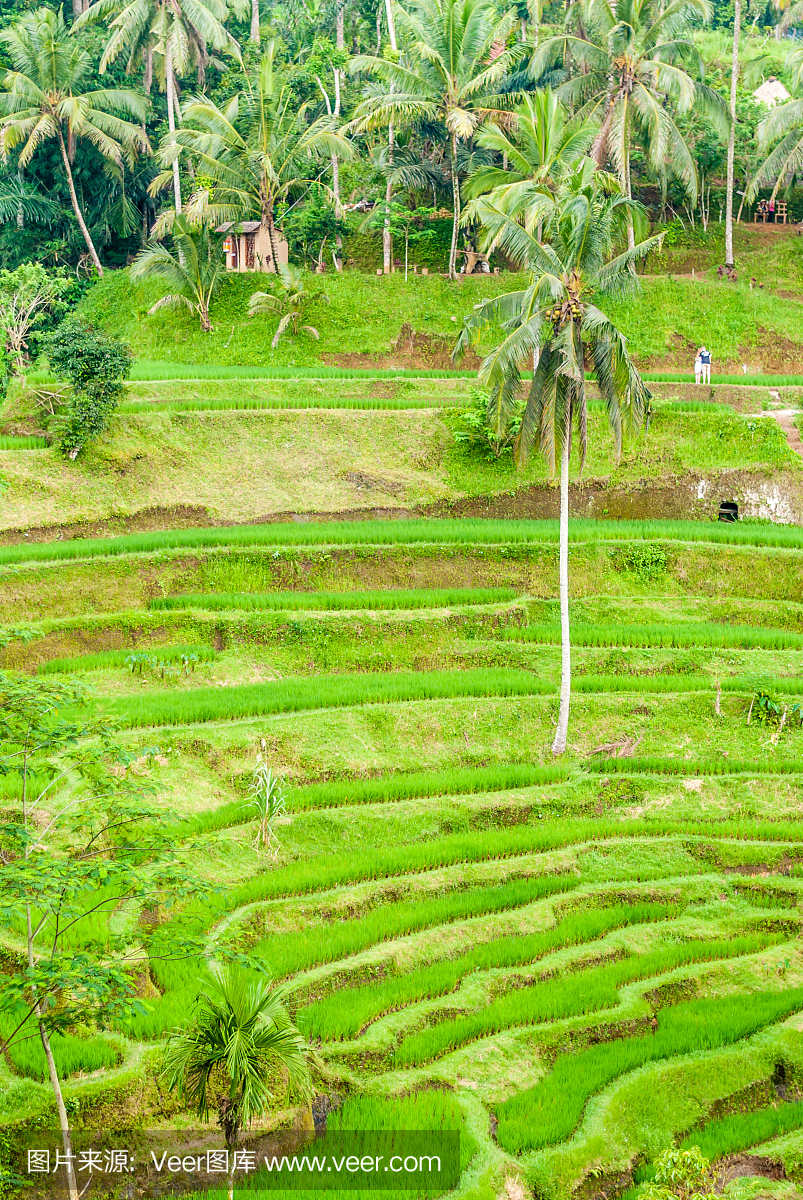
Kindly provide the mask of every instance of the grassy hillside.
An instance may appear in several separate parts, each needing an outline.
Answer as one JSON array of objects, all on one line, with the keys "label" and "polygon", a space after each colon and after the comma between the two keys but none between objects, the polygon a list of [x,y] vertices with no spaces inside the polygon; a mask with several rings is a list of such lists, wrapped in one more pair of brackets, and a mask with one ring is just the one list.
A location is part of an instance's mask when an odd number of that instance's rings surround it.
[{"label": "grassy hillside", "polygon": [[[545,461],[536,454],[524,471],[516,469],[510,456],[491,462],[455,443],[454,416],[435,409],[391,411],[322,409],[314,411],[181,411],[123,413],[116,418],[111,433],[70,463],[56,449],[0,451],[0,528],[38,527],[127,517],[157,509],[157,528],[194,517],[231,522],[259,520],[277,513],[335,513],[358,509],[403,509],[502,494],[549,480]],[[723,488],[756,515],[773,515],[762,506],[773,492],[778,515],[786,519],[803,510],[803,469],[774,420],[722,411],[678,412],[659,407],[648,433],[626,447],[619,465],[614,462],[612,442],[603,413],[594,407],[590,415],[590,451],[582,477],[575,465],[578,512],[592,501],[583,497],[584,481],[604,480],[609,489],[637,490],[645,480],[655,486],[662,478],[670,492],[680,481],[678,499],[663,498],[669,515],[714,515],[722,495],[713,480],[723,476]],[[604,494],[594,509],[617,513],[615,493]],[[711,480],[700,493],[697,480],[705,475]],[[426,396],[429,384],[422,380],[419,392]],[[653,516],[646,508],[631,515]],[[556,500],[547,494],[550,512]]]},{"label": "grassy hillside", "polygon": [[[138,357],[171,362],[247,366],[311,366],[322,363],[349,365],[449,366],[448,355],[461,322],[476,301],[520,285],[516,275],[470,277],[457,285],[440,276],[416,277],[405,283],[402,275],[380,277],[351,273],[314,280],[329,294],[330,305],[317,305],[309,317],[321,334],[319,343],[305,336],[284,339],[275,351],[269,347],[277,322],[264,316],[248,321],[246,314],[250,293],[271,282],[269,277],[242,275],[227,281],[213,308],[214,333],[201,334],[197,322],[187,312],[163,311],[148,317],[146,312],[159,294],[155,285],[132,285],[126,272],[109,273],[89,294],[81,306],[86,315],[130,340]],[[778,257],[799,259],[798,240],[784,239],[784,247],[771,246],[766,256],[767,287],[751,291],[746,274],[736,285],[712,279],[645,278],[642,297],[607,307],[630,339],[634,354],[641,365],[691,367],[692,350],[703,341],[713,350],[716,368],[739,369],[744,361],[754,370],[803,372],[803,323],[799,301],[769,292],[780,277]],[[406,322],[417,336],[414,343],[392,348]],[[750,267],[760,271],[765,257],[757,254]]]}]

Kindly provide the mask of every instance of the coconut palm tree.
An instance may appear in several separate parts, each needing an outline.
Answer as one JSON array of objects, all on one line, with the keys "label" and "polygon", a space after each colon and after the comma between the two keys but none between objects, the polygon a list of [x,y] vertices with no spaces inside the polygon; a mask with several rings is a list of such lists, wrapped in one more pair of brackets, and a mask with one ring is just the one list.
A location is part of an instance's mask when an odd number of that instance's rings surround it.
[{"label": "coconut palm tree", "polygon": [[[660,0],[575,0],[567,16],[567,31],[544,42],[532,59],[531,70],[535,78],[571,60],[577,68],[557,90],[558,95],[573,108],[578,119],[594,121],[598,128],[591,153],[600,167],[609,159],[617,171],[626,198],[631,196],[630,151],[636,137],[644,143],[650,165],[659,176],[671,172],[683,185],[692,203],[696,202],[698,182],[693,156],[672,116],[669,103],[681,114],[694,108],[704,113],[719,133],[728,134],[729,116],[725,101],[703,82],[704,70],[701,57],[691,41],[684,37],[695,20],[708,20],[712,9],[709,0],[672,0],[664,6]],[[630,249],[635,244],[632,229],[628,236]],[[693,78],[685,63],[690,63],[698,78]]]},{"label": "coconut palm tree", "polygon": [[569,471],[573,430],[578,438],[580,463],[584,462],[587,440],[586,370],[593,370],[605,405],[618,457],[624,437],[640,429],[650,395],[629,355],[626,340],[596,303],[598,298],[619,297],[639,286],[632,267],[660,241],[660,234],[611,257],[612,249],[639,208],[632,200],[601,185],[591,161],[585,160],[549,213],[545,204],[541,212],[547,219],[544,244],[513,217],[488,204],[485,211],[488,236],[530,272],[529,284],[521,289],[481,303],[466,320],[455,350],[456,358],[486,330],[501,327],[505,335],[500,344],[484,358],[479,377],[489,389],[489,417],[493,426],[502,433],[514,416],[522,386],[520,364],[537,359],[515,450],[518,461],[525,462],[534,445],[538,445],[554,473],[556,457],[560,460],[559,584],[562,642],[562,666],[559,716],[552,751],[557,756],[566,750],[571,690],[571,656],[568,559]]},{"label": "coconut palm tree", "polygon": [[[568,123],[565,107],[549,87],[525,97],[501,127],[492,121],[481,127],[475,139],[479,145],[501,156],[508,166],[480,166],[467,180],[464,192],[474,199],[490,194],[493,204],[512,215],[518,215],[531,231],[537,227],[539,207],[532,201],[545,192],[552,193],[586,153],[594,137],[594,127],[589,123]],[[463,218],[470,219],[477,215],[477,204],[468,204]]]},{"label": "coconut palm tree", "polygon": [[198,315],[201,331],[212,332],[209,311],[212,298],[225,277],[225,265],[221,239],[213,236],[207,226],[193,227],[184,214],[177,214],[171,227],[176,253],[171,252],[157,240],[151,240],[146,248],[138,254],[131,268],[131,278],[135,280],[155,278],[165,283],[171,290],[148,310],[148,316],[164,307],[185,307]]},{"label": "coconut palm tree", "polygon": [[272,348],[276,349],[283,334],[289,329],[293,335],[297,335],[301,329],[315,339],[319,340],[319,332],[314,326],[302,323],[307,307],[316,302],[329,303],[328,297],[323,292],[311,293],[305,286],[301,272],[288,264],[277,263],[279,279],[276,289],[279,295],[260,291],[253,293],[250,299],[248,315],[251,317],[262,314],[281,315],[279,325],[271,343]]},{"label": "coconut palm tree", "polygon": [[[89,25],[101,23],[109,29],[109,37],[99,64],[101,73],[122,54],[126,54],[126,71],[129,75],[141,69],[146,93],[150,91],[155,66],[162,89],[166,92],[168,127],[171,135],[175,133],[178,114],[178,79],[192,69],[196,69],[199,86],[203,85],[206,66],[210,60],[209,49],[229,52],[239,57],[240,47],[224,26],[230,10],[225,0],[96,0],[74,23],[73,30],[77,31]],[[174,155],[172,166],[175,208],[180,213],[182,206],[178,164],[178,156]],[[233,5],[239,14],[240,5]]]},{"label": "coconut palm tree", "polygon": [[[269,1085],[271,1075],[277,1064],[284,1069],[291,1089],[305,1098],[310,1095],[309,1064],[310,1052],[287,1014],[284,989],[272,986],[264,976],[250,983],[243,968],[213,967],[197,998],[194,1016],[188,1028],[175,1032],[168,1040],[163,1069],[169,1086],[196,1109],[200,1119],[208,1120],[211,1101],[217,1104],[217,1118],[228,1148],[236,1146],[240,1131],[267,1110],[273,1098]],[[233,1174],[229,1184],[229,1197],[233,1197]]]},{"label": "coconut palm tree", "polygon": [[458,232],[460,224],[460,191],[458,150],[486,120],[508,108],[512,97],[497,93],[512,65],[521,58],[526,49],[521,43],[505,48],[516,19],[512,11],[500,18],[485,0],[410,0],[405,8],[395,5],[396,31],[408,54],[399,62],[368,55],[354,57],[350,70],[374,74],[385,87],[361,101],[350,127],[359,132],[392,125],[399,128],[424,122],[437,122],[444,126],[450,144],[450,171],[453,200],[453,229],[449,260],[449,275],[455,278]]},{"label": "coconut palm tree", "polygon": [[14,67],[4,74],[0,96],[0,152],[4,157],[11,149],[20,148],[19,165],[25,168],[43,142],[57,141],[76,219],[93,263],[101,277],[103,270],[78,200],[71,165],[76,141],[84,139],[93,145],[108,160],[120,164],[138,150],[151,151],[143,127],[116,114],[122,113],[140,123],[145,122],[147,100],[131,91],[119,89],[83,90],[93,71],[90,55],[70,38],[61,11],[40,7],[0,33],[0,39]]},{"label": "coconut palm tree", "polygon": [[[204,97],[191,100],[183,109],[184,125],[164,142],[161,152],[164,163],[174,162],[176,146],[188,150],[194,158],[197,176],[204,181],[187,204],[187,215],[193,220],[214,225],[244,218],[258,218],[269,233],[275,264],[279,259],[275,220],[276,207],[295,186],[316,182],[309,174],[312,163],[329,161],[333,153],[346,160],[354,157],[351,143],[334,129],[332,120],[326,116],[307,124],[306,104],[299,107],[296,99],[276,68],[276,48],[272,41],[244,89],[221,107]],[[169,172],[155,178],[150,188],[156,192],[169,177]]]}]

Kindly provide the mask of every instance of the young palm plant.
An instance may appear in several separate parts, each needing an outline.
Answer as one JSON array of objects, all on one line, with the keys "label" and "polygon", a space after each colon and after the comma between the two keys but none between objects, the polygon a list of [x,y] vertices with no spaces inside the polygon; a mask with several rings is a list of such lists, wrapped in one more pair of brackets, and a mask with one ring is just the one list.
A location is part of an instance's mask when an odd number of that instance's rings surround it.
[{"label": "young palm plant", "polygon": [[[289,1089],[307,1099],[310,1094],[309,1062],[311,1054],[287,1013],[285,990],[272,986],[264,976],[251,981],[243,968],[214,966],[210,971],[211,979],[198,992],[193,1019],[186,1029],[175,1031],[168,1040],[163,1069],[170,1089],[192,1105],[202,1120],[208,1120],[212,1103],[217,1103],[217,1119],[229,1149],[235,1148],[241,1130],[267,1111],[274,1097],[270,1085],[277,1066],[286,1074]],[[229,1199],[234,1197],[233,1173],[229,1180]]]},{"label": "young palm plant", "polygon": [[512,12],[500,17],[486,0],[411,0],[403,7],[394,7],[399,35],[408,52],[409,65],[374,56],[358,56],[351,60],[351,71],[373,73],[384,87],[360,103],[351,126],[358,132],[389,126],[400,128],[422,123],[442,123],[450,143],[450,171],[453,199],[453,229],[449,260],[449,276],[455,279],[458,231],[460,224],[459,148],[471,138],[481,123],[509,106],[510,97],[499,92],[511,67],[526,50],[521,43],[505,48],[516,19]]},{"label": "young palm plant", "polygon": [[[544,42],[534,56],[530,69],[536,78],[571,59],[577,65],[557,92],[576,112],[577,119],[594,121],[597,131],[591,155],[601,167],[609,159],[616,170],[626,197],[631,195],[630,153],[633,141],[640,138],[646,149],[648,161],[658,177],[672,173],[682,183],[691,202],[696,202],[698,182],[693,156],[672,116],[672,108],[683,115],[693,108],[706,116],[718,133],[727,136],[730,120],[725,100],[703,83],[704,69],[700,53],[686,36],[697,22],[710,18],[711,6],[707,0],[613,0],[603,5],[592,0],[575,0],[567,13],[567,32]],[[627,229],[630,249],[635,243],[631,226]]]},{"label": "young palm plant", "polygon": [[153,239],[138,255],[131,267],[131,279],[159,279],[171,289],[147,311],[149,316],[163,307],[185,307],[198,315],[202,332],[211,332],[210,309],[211,300],[225,277],[225,263],[220,239],[213,236],[207,226],[194,228],[184,215],[177,214],[171,224],[175,253]]},{"label": "young palm plant", "polygon": [[587,442],[586,371],[592,369],[604,401],[618,458],[624,438],[641,428],[650,395],[628,353],[626,340],[596,303],[598,298],[617,298],[639,287],[633,264],[660,242],[660,235],[640,242],[632,249],[610,256],[638,207],[633,201],[601,185],[592,163],[586,160],[554,203],[540,208],[545,222],[545,245],[512,216],[487,203],[482,213],[487,236],[531,272],[528,287],[480,303],[466,320],[454,352],[457,358],[486,330],[501,327],[506,336],[481,364],[480,379],[489,389],[489,420],[501,433],[516,415],[522,387],[521,363],[537,360],[515,448],[517,460],[524,463],[535,445],[539,446],[554,473],[556,457],[560,459],[559,592],[560,596],[562,661],[559,716],[551,753],[558,756],[566,750],[571,692],[571,655],[568,558],[569,472],[573,430],[578,438],[581,466],[585,457]]},{"label": "young palm plant", "polygon": [[0,33],[0,40],[15,68],[4,73],[0,95],[0,153],[4,158],[10,150],[20,147],[19,166],[26,167],[41,144],[52,139],[57,142],[75,216],[93,264],[101,277],[104,272],[81,208],[72,173],[73,147],[79,138],[91,143],[105,159],[120,164],[138,150],[149,152],[150,148],[143,126],[147,111],[147,100],[131,91],[120,89],[83,90],[94,72],[91,57],[69,34],[60,9],[39,8]]},{"label": "young palm plant", "polygon": [[300,270],[288,264],[278,263],[279,280],[275,286],[275,293],[257,291],[250,296],[248,317],[265,314],[280,315],[280,322],[271,343],[272,348],[276,349],[284,333],[289,330],[294,337],[302,330],[318,341],[319,331],[311,324],[302,324],[307,309],[314,303],[329,303],[328,296],[322,292],[310,292],[306,287]]}]

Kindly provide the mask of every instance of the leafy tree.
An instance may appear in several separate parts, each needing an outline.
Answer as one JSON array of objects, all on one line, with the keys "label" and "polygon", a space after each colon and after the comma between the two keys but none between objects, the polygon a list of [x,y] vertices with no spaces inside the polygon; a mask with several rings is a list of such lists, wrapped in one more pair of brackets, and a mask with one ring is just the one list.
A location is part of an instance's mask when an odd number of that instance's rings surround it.
[{"label": "leafy tree", "polygon": [[[66,1160],[69,1200],[78,1200],[79,1194],[71,1161],[71,1131],[58,1067],[51,1043],[54,1033],[108,1024],[138,1007],[130,971],[140,962],[150,935],[135,922],[116,934],[107,923],[110,913],[128,903],[171,904],[176,898],[196,893],[198,883],[173,856],[169,841],[159,832],[159,818],[148,799],[145,779],[131,774],[129,760],[113,745],[109,726],[91,716],[83,684],[0,674],[0,772],[19,782],[19,810],[0,826],[3,855],[3,887],[0,893],[0,919],[24,938],[25,964],[0,976],[0,1010],[12,1016],[12,1028],[0,1046],[0,1054],[21,1041],[36,1037],[42,1046],[54,1095]],[[161,954],[172,957],[190,950],[180,938],[171,940],[162,932]]]},{"label": "leafy tree", "polygon": [[172,289],[148,310],[149,315],[164,307],[185,307],[198,315],[202,332],[211,332],[210,302],[224,280],[226,271],[221,238],[211,232],[208,225],[194,227],[184,215],[176,215],[172,225],[175,253],[154,239],[137,257],[131,268],[131,279],[158,279]]},{"label": "leafy tree", "polygon": [[[0,40],[15,67],[4,75],[0,99],[0,154],[21,146],[19,166],[26,167],[41,144],[54,138],[57,142],[75,216],[93,264],[102,277],[103,270],[78,200],[71,164],[74,142],[83,139],[89,142],[107,159],[122,164],[124,154],[133,155],[138,149],[149,153],[150,147],[143,128],[148,103],[133,91],[120,89],[83,90],[93,74],[90,55],[70,37],[61,12],[42,7],[0,33]],[[123,112],[132,122],[120,116]]]},{"label": "leafy tree", "polygon": [[278,268],[279,279],[275,287],[276,294],[259,291],[252,294],[249,304],[249,317],[265,314],[280,314],[279,325],[271,343],[272,348],[276,348],[283,334],[289,329],[294,337],[302,330],[318,341],[320,333],[313,325],[302,324],[307,310],[312,304],[320,302],[328,304],[329,300],[325,293],[321,292],[312,293],[307,289],[300,271],[291,265],[279,263]]},{"label": "leafy tree", "polygon": [[422,222],[429,222],[439,210],[421,205],[413,208],[392,199],[390,204],[374,207],[366,223],[369,228],[380,228],[389,223],[392,239],[404,238],[405,282],[408,278],[409,244],[426,244],[433,240],[432,227],[422,228]]},{"label": "leafy tree", "polygon": [[[251,981],[243,967],[213,967],[210,981],[203,984],[197,998],[194,1019],[187,1029],[175,1032],[168,1041],[164,1068],[169,1087],[194,1106],[200,1118],[207,1121],[217,1083],[225,1086],[217,1102],[217,1119],[229,1149],[236,1146],[240,1131],[267,1110],[272,1100],[271,1077],[277,1066],[287,1073],[290,1088],[305,1097],[310,1095],[308,1055],[302,1036],[288,1018],[285,990],[272,986],[264,976]],[[229,1197],[233,1198],[233,1172],[229,1184]]]},{"label": "leafy tree", "polygon": [[11,355],[16,373],[21,375],[24,370],[28,345],[26,340],[31,330],[42,323],[49,313],[63,309],[65,295],[71,290],[71,285],[62,272],[50,274],[37,263],[25,263],[13,271],[0,271],[0,328],[5,336],[4,347]]},{"label": "leafy tree", "polygon": [[[575,0],[567,16],[567,32],[544,42],[533,58],[531,69],[535,77],[572,59],[577,69],[557,88],[558,95],[577,110],[577,119],[595,121],[597,131],[591,153],[600,167],[609,159],[614,165],[626,197],[631,197],[631,148],[636,137],[643,141],[651,167],[659,177],[668,171],[681,181],[692,203],[696,202],[698,184],[693,158],[670,112],[670,101],[679,113],[687,113],[694,107],[706,114],[721,134],[728,133],[729,117],[723,98],[703,83],[704,68],[701,57],[691,41],[684,37],[695,21],[706,20],[710,14],[709,0],[672,0],[664,6],[656,0],[619,0],[602,6],[591,0]],[[695,80],[684,64],[687,60],[693,63],[699,78]],[[632,229],[628,236],[631,249],[635,243]]]},{"label": "leafy tree", "polygon": [[72,386],[72,394],[61,438],[61,447],[73,461],[85,444],[98,437],[106,428],[124,393],[124,381],[128,375],[132,360],[131,347],[76,316],[63,322],[55,332],[47,337],[45,344],[49,362],[57,378],[69,380]]},{"label": "leafy tree", "polygon": [[[179,114],[177,78],[194,68],[197,72],[199,86],[203,85],[210,47],[215,50],[226,50],[239,57],[239,45],[224,26],[229,12],[226,0],[97,0],[73,23],[76,32],[88,25],[101,23],[109,28],[110,35],[100,61],[100,74],[123,53],[127,56],[126,73],[143,70],[145,93],[150,91],[155,64],[160,83],[166,94],[169,134],[168,141],[172,142]],[[182,209],[178,156],[174,151],[171,168],[176,213]],[[241,6],[235,3],[234,7],[240,12]]]},{"label": "leafy tree", "polygon": [[533,359],[536,364],[515,448],[518,461],[525,462],[534,444],[540,447],[553,473],[557,454],[560,461],[560,500],[559,581],[562,639],[562,668],[559,719],[551,752],[557,756],[566,750],[571,687],[568,554],[569,470],[573,428],[578,436],[581,464],[585,457],[587,436],[586,371],[593,370],[607,411],[617,455],[621,453],[623,437],[641,428],[650,395],[629,355],[626,340],[595,302],[598,297],[619,297],[638,288],[633,265],[660,242],[660,235],[639,243],[635,248],[609,257],[635,207],[633,201],[602,186],[587,159],[550,210],[542,203],[541,213],[548,219],[545,245],[510,216],[488,203],[482,213],[488,237],[529,270],[528,286],[477,305],[465,322],[455,350],[457,357],[485,331],[501,327],[506,337],[482,362],[479,379],[490,389],[489,417],[494,428],[503,432],[518,414],[522,362]]},{"label": "leafy tree", "polygon": [[334,247],[338,237],[342,238],[349,230],[344,220],[338,217],[335,208],[320,185],[314,183],[310,188],[306,202],[302,205],[280,206],[278,214],[279,222],[291,252],[299,252],[306,264],[323,261],[323,248],[328,240]]},{"label": "leafy tree", "polygon": [[[772,186],[772,200],[790,176],[798,175],[803,172],[803,99],[797,98],[775,106],[760,123],[757,130],[760,151],[767,156],[759,168],[748,190],[748,200],[752,200],[761,186]],[[798,74],[799,80],[803,79],[803,61]],[[775,142],[774,149],[766,153]]]},{"label": "leafy tree", "polygon": [[450,169],[453,203],[453,232],[449,260],[449,277],[456,278],[456,259],[460,217],[459,146],[471,138],[483,120],[505,107],[504,98],[497,90],[524,49],[521,44],[505,48],[516,17],[511,12],[500,18],[486,0],[410,0],[407,8],[395,7],[398,30],[409,54],[407,59],[398,62],[364,54],[352,59],[351,71],[370,72],[387,86],[377,94],[368,96],[358,107],[351,127],[360,132],[391,125],[398,127],[437,122],[444,126],[450,143]]},{"label": "leafy tree", "polygon": [[[221,108],[203,97],[190,101],[184,108],[184,126],[175,134],[175,144],[191,153],[204,184],[192,196],[186,208],[189,219],[213,225],[253,217],[269,232],[274,264],[279,260],[275,221],[276,208],[293,188],[316,181],[309,176],[310,165],[333,154],[349,159],[354,153],[351,144],[334,129],[331,118],[321,117],[307,125],[307,106],[298,107],[276,65],[276,45],[270,42],[254,73],[246,76],[245,87]],[[162,147],[162,161],[172,162],[173,151],[169,139]],[[151,187],[156,191],[166,180],[161,174]]]}]

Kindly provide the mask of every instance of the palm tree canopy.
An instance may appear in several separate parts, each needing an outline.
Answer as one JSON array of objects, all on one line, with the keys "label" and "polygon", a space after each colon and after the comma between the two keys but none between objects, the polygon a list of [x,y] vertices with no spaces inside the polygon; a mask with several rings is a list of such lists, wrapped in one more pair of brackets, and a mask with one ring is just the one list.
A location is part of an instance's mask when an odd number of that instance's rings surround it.
[{"label": "palm tree canopy", "polygon": [[598,129],[592,155],[601,166],[609,158],[623,181],[628,170],[630,134],[635,130],[643,139],[651,166],[659,174],[669,172],[679,178],[693,202],[697,196],[697,177],[693,157],[665,102],[670,99],[681,115],[694,107],[705,113],[719,134],[727,134],[730,120],[725,100],[705,84],[702,57],[685,35],[694,20],[709,20],[711,11],[709,0],[672,0],[663,8],[657,0],[575,0],[567,15],[567,32],[545,41],[532,58],[531,71],[536,78],[572,57],[579,70],[557,88],[558,95],[577,110],[578,119],[593,121]]},{"label": "palm tree canopy", "polygon": [[759,168],[747,191],[747,200],[752,202],[760,186],[774,186],[773,196],[790,174],[800,174],[803,169],[803,99],[796,98],[775,106],[760,123],[757,130],[760,148],[765,152],[773,143],[777,143]]},{"label": "palm tree canopy", "polygon": [[101,23],[108,27],[110,34],[100,62],[101,73],[123,53],[127,55],[126,72],[130,74],[148,64],[149,58],[156,54],[160,64],[163,85],[165,52],[169,47],[174,71],[183,76],[192,66],[197,70],[199,82],[203,82],[205,67],[208,61],[208,47],[240,56],[240,46],[224,26],[230,10],[224,0],[178,0],[174,3],[157,0],[96,0],[75,22],[73,28],[76,32],[89,25]]},{"label": "palm tree canopy", "polygon": [[70,37],[61,12],[42,8],[24,16],[12,26],[0,32],[0,43],[5,47],[14,68],[5,74],[0,101],[0,149],[3,153],[20,146],[20,165],[27,165],[40,145],[66,130],[69,146],[76,138],[83,138],[95,146],[105,158],[120,163],[124,153],[150,149],[146,135],[138,122],[144,122],[147,111],[147,100],[131,91],[122,89],[81,90],[93,73],[90,56]]},{"label": "palm tree canopy", "polygon": [[[336,154],[343,159],[353,158],[354,150],[350,142],[335,130],[332,118],[322,117],[308,124],[305,104],[300,107],[276,66],[276,46],[270,42],[253,76],[248,78],[246,87],[221,108],[205,97],[193,98],[183,107],[184,126],[176,132],[174,141],[167,140],[160,151],[163,162],[169,163],[179,147],[192,152],[198,175],[211,181],[211,186],[198,189],[186,209],[192,218],[216,224],[251,216],[271,219],[276,203],[298,184],[309,181],[315,163]],[[152,190],[158,190],[169,176],[168,171],[153,181]]]},{"label": "palm tree canopy", "polygon": [[211,980],[199,991],[193,1022],[188,1029],[174,1033],[168,1042],[164,1067],[169,1086],[192,1103],[204,1120],[209,1116],[210,1080],[221,1071],[228,1081],[228,1096],[220,1111],[220,1120],[228,1140],[266,1110],[273,1098],[268,1081],[277,1062],[286,1070],[291,1088],[303,1095],[310,1095],[306,1045],[287,1015],[284,991],[262,977],[250,982],[242,969],[216,967],[211,970]]},{"label": "palm tree canopy", "polygon": [[497,210],[489,232],[507,253],[530,268],[529,286],[479,304],[465,323],[456,348],[457,357],[486,329],[500,326],[506,336],[481,364],[480,379],[490,388],[489,417],[496,428],[503,431],[512,417],[522,385],[521,364],[537,360],[515,451],[522,461],[537,443],[554,471],[555,451],[574,426],[579,434],[581,457],[585,458],[587,419],[584,372],[591,367],[605,403],[618,455],[621,451],[623,436],[640,428],[649,394],[629,356],[626,340],[596,303],[599,298],[620,297],[639,287],[632,266],[660,242],[661,235],[639,242],[634,249],[610,256],[611,247],[622,237],[628,214],[641,207],[620,194],[611,194],[609,184],[601,188],[592,164],[586,159],[551,212],[544,245],[509,215]]},{"label": "palm tree canopy", "polygon": [[401,127],[421,121],[442,121],[450,135],[464,140],[470,137],[482,121],[505,106],[497,90],[513,64],[523,56],[525,49],[520,43],[503,50],[517,17],[511,12],[499,17],[485,0],[412,0],[404,7],[394,5],[398,37],[406,44],[408,65],[369,55],[356,56],[350,63],[351,72],[369,72],[388,86],[376,94],[368,97],[357,107],[353,127],[360,132],[390,124]]}]

